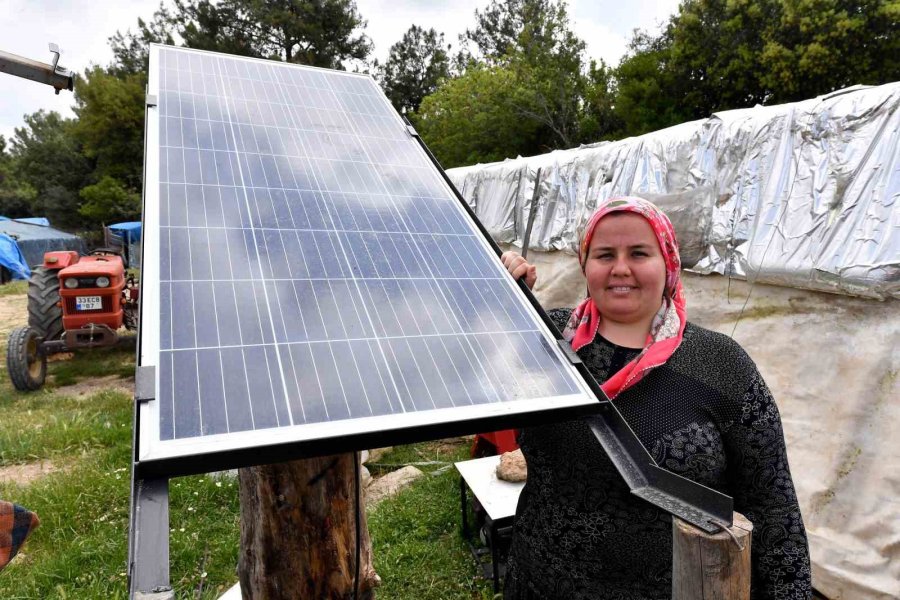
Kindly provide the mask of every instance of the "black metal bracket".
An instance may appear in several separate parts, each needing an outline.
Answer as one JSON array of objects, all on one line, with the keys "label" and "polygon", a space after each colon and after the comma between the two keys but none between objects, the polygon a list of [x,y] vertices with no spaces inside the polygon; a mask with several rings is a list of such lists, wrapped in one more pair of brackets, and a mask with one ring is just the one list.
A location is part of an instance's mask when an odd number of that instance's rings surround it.
[{"label": "black metal bracket", "polygon": [[721,530],[720,522],[731,526],[733,517],[733,502],[731,497],[673,473],[658,466],[624,418],[611,401],[603,402],[600,413],[585,418],[590,428],[625,481],[633,494],[665,511],[686,521],[709,533],[715,533]]},{"label": "black metal bracket", "polygon": [[151,401],[156,399],[156,381],[155,366],[137,366],[135,376],[135,402],[139,403]]}]

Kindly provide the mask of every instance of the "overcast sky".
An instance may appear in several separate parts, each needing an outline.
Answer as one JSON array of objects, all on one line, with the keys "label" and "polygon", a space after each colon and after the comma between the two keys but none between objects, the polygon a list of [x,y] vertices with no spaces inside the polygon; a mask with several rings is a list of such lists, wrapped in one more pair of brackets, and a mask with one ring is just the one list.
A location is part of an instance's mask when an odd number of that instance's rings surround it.
[{"label": "overcast sky", "polygon": [[[59,64],[81,73],[92,63],[106,65],[112,57],[106,40],[118,30],[133,29],[139,16],[149,19],[159,4],[158,0],[118,0],[113,3],[82,0],[4,0],[5,9],[0,14],[0,50],[50,63],[49,42],[56,42],[64,52]],[[569,11],[574,30],[586,42],[588,57],[601,58],[611,65],[617,65],[634,28],[655,29],[677,9],[678,0],[639,0],[632,2],[617,0],[569,0]],[[374,56],[383,61],[390,47],[413,24],[443,32],[446,40],[457,47],[457,36],[474,23],[474,10],[488,5],[490,0],[356,0],[359,11],[368,22],[365,33],[375,42]],[[68,117],[72,115],[73,93],[63,91],[58,95],[48,86],[0,73],[0,135],[11,138],[14,128],[23,125],[23,116],[41,109],[57,111]]]}]

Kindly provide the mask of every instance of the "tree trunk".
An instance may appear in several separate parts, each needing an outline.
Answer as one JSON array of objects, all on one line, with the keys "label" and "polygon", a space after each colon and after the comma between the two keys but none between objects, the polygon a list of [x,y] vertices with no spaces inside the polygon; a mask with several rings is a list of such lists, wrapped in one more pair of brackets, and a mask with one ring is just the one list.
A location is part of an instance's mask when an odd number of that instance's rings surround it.
[{"label": "tree trunk", "polygon": [[723,532],[711,535],[676,517],[672,517],[673,533],[673,600],[750,600],[751,562],[751,543],[752,523],[739,513],[734,512],[731,533]]},{"label": "tree trunk", "polygon": [[[357,487],[354,482],[354,453],[332,456],[240,469],[241,535],[241,552],[239,560],[239,577],[244,600],[331,599],[354,599],[356,526],[355,517]],[[374,598],[373,588],[380,582],[371,564],[372,556],[365,515],[364,500],[361,496],[359,504],[360,534],[359,600]]]}]

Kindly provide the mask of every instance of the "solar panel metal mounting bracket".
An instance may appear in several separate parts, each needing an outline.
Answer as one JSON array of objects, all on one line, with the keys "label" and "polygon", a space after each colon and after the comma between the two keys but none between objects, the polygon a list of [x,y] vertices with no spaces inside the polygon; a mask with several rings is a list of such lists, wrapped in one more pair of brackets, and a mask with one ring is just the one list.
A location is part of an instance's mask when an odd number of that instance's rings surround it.
[{"label": "solar panel metal mounting bracket", "polygon": [[175,595],[170,583],[169,562],[169,478],[140,479],[133,477],[132,487],[128,567],[130,597],[136,600],[174,600]]},{"label": "solar panel metal mounting bracket", "polygon": [[145,101],[145,106],[150,107],[156,107],[158,104],[158,99],[156,95],[152,94],[147,94]]},{"label": "solar panel metal mounting bracket", "polygon": [[571,364],[581,364],[582,361],[575,351],[572,348],[570,342],[564,339],[558,339],[557,343],[560,349],[566,357],[569,360]]},{"label": "solar panel metal mounting bracket", "polygon": [[156,367],[151,365],[149,366],[140,366],[136,368],[135,381],[135,391],[134,398],[137,403],[152,401],[156,399]]},{"label": "solar panel metal mounting bracket", "polygon": [[722,524],[729,526],[733,523],[733,502],[731,497],[662,468],[657,465],[619,411],[610,400],[602,403],[600,413],[584,418],[589,427],[629,487],[632,494],[692,524],[708,533],[716,533],[723,529]]}]

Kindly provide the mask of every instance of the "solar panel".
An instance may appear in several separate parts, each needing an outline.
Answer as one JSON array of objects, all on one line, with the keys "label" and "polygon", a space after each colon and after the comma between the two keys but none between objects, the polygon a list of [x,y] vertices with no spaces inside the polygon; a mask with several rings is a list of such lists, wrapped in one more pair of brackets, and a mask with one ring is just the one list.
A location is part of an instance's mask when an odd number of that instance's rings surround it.
[{"label": "solar panel", "polygon": [[380,440],[387,444],[469,431],[491,424],[507,426],[552,412],[558,418],[584,413],[599,404],[537,313],[517,288],[458,196],[370,76],[163,46],[151,46],[148,94],[156,104],[148,109],[140,347],[140,366],[153,368],[153,392],[139,410],[138,462],[167,475],[299,455],[361,448]]}]

